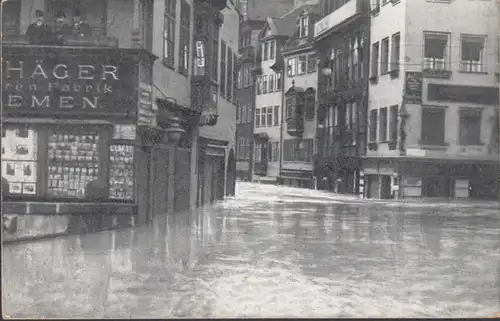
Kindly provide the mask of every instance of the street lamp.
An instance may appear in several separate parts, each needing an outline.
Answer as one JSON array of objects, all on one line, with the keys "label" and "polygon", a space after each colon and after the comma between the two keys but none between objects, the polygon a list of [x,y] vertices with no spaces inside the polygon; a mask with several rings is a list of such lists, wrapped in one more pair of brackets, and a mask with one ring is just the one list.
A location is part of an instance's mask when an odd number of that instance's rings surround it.
[{"label": "street lamp", "polygon": [[180,120],[178,117],[174,117],[170,119],[171,123],[169,128],[166,129],[167,135],[169,142],[176,144],[179,143],[183,133],[187,132],[181,127]]}]

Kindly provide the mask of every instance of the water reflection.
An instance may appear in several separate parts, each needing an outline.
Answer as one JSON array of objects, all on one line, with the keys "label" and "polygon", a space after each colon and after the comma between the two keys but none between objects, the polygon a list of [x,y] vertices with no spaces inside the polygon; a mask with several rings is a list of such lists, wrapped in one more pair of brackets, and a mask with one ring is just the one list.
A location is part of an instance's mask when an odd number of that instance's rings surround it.
[{"label": "water reflection", "polygon": [[430,251],[433,256],[439,259],[441,252],[441,241],[442,225],[442,221],[441,217],[439,213],[435,208],[431,212],[423,213],[420,216],[421,226],[422,240],[425,245]]}]

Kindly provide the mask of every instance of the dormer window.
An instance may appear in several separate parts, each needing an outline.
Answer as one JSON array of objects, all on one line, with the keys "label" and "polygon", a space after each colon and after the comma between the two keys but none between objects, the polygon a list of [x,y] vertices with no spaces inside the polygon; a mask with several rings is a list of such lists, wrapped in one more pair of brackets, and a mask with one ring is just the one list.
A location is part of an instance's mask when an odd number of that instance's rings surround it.
[{"label": "dormer window", "polygon": [[299,19],[299,36],[300,38],[309,36],[308,35],[308,16],[301,16]]}]

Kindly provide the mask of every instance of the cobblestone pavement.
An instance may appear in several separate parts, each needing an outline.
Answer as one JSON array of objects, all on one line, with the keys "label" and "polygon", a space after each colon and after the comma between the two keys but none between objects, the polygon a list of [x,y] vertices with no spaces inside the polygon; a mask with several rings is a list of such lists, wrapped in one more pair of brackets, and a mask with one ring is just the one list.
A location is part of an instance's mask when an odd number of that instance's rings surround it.
[{"label": "cobblestone pavement", "polygon": [[499,207],[476,204],[371,202],[314,191],[245,183],[238,183],[236,198],[193,212],[158,217],[151,226],[139,228],[7,246],[3,248],[2,280],[3,312],[5,316],[31,318],[78,318],[254,317],[468,317],[493,316],[499,309]]}]

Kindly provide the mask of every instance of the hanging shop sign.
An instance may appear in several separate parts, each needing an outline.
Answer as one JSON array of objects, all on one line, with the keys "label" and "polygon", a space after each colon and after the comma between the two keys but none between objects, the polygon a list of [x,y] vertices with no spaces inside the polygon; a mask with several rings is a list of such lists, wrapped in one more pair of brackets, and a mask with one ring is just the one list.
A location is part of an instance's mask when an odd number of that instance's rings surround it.
[{"label": "hanging shop sign", "polygon": [[131,57],[89,54],[89,55],[68,53],[61,49],[57,54],[32,56],[29,51],[21,53],[4,53],[2,65],[2,102],[4,110],[9,113],[26,112],[45,115],[59,113],[87,114],[98,113],[128,113],[134,109],[135,94],[137,90],[135,85],[137,64]]},{"label": "hanging shop sign", "polygon": [[414,100],[420,102],[422,98],[422,90],[423,86],[422,77],[422,73],[420,72],[406,72],[405,81],[405,97],[410,100]]}]

